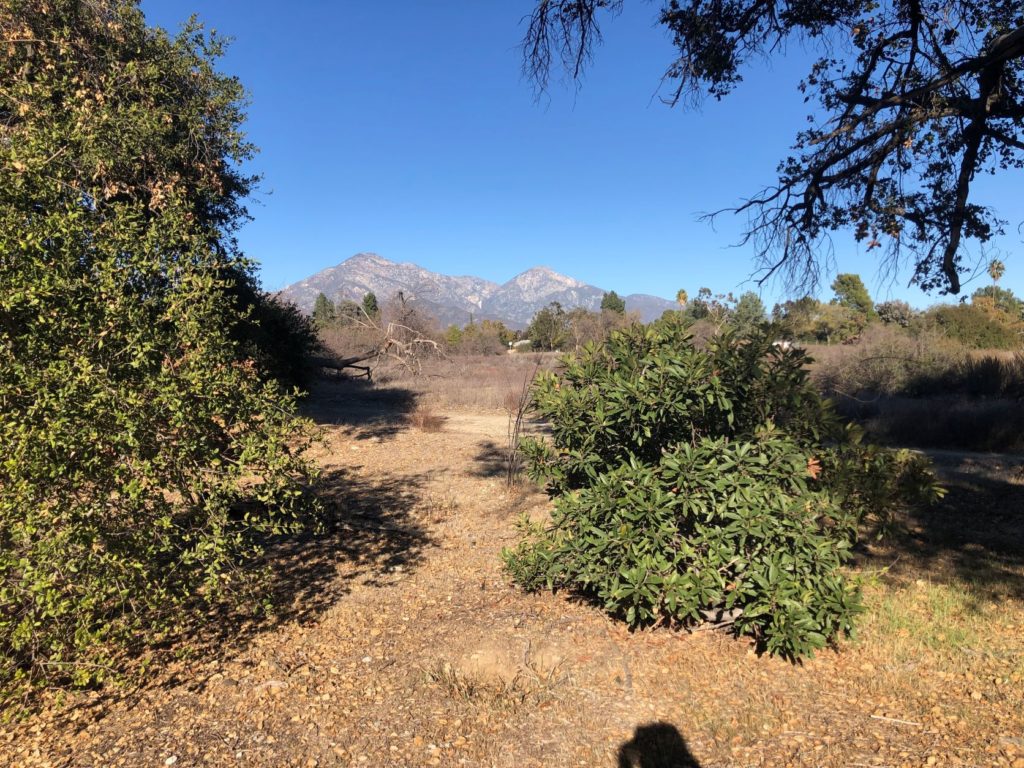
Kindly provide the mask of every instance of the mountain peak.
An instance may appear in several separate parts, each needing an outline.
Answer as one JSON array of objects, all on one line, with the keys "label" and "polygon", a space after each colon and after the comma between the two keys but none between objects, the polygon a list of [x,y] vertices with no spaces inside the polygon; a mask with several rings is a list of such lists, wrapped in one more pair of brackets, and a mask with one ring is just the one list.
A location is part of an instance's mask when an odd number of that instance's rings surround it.
[{"label": "mountain peak", "polygon": [[350,257],[337,266],[340,267],[344,265],[365,265],[388,266],[393,266],[395,263],[373,252],[360,252]]},{"label": "mountain peak", "polygon": [[587,284],[565,275],[545,266],[536,266],[517,275],[505,284],[523,286],[534,285],[555,284],[564,288],[588,288]]},{"label": "mountain peak", "polygon": [[[501,320],[512,327],[525,328],[537,311],[553,302],[559,302],[566,310],[576,307],[598,310],[604,291],[557,272],[547,266],[537,266],[520,273],[502,285],[472,276],[450,276],[432,272],[412,263],[397,263],[371,252],[362,252],[283,289],[279,295],[297,304],[304,311],[310,311],[318,294],[322,293],[333,301],[348,300],[358,301],[371,290],[382,303],[401,291],[444,325],[452,324],[463,325],[469,318]],[[644,322],[657,317],[666,309],[675,307],[674,302],[651,296],[628,296],[627,310],[637,309]]]}]

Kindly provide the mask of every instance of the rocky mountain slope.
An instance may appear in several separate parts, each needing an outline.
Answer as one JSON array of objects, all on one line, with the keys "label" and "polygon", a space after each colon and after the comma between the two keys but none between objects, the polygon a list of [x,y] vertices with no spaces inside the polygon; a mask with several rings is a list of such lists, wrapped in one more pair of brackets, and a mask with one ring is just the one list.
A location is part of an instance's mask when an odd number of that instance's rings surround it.
[{"label": "rocky mountain slope", "polygon": [[[583,307],[592,310],[598,309],[605,291],[543,267],[532,268],[501,284],[471,276],[450,276],[430,271],[411,263],[397,263],[371,253],[361,253],[285,288],[278,294],[308,312],[320,292],[336,302],[346,299],[358,301],[368,292],[373,292],[382,303],[402,291],[406,299],[413,300],[443,325],[463,325],[471,319],[498,319],[513,327],[524,328],[536,312],[556,300],[565,308]],[[645,323],[676,306],[674,302],[645,294],[634,294],[625,297],[627,311],[637,311]]]}]

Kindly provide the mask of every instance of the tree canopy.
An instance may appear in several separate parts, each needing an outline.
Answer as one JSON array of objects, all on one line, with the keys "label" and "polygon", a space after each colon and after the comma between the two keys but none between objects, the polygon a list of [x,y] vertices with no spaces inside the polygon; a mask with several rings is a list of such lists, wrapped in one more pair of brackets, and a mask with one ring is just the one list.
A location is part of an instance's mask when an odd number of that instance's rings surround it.
[{"label": "tree canopy", "polygon": [[752,291],[747,291],[742,294],[737,301],[733,312],[732,323],[743,334],[749,334],[760,324],[765,321],[766,307],[758,294]]},{"label": "tree canopy", "polygon": [[850,273],[840,273],[834,280],[831,287],[835,294],[835,302],[868,319],[872,319],[876,316],[874,304],[867,289],[859,275]]},{"label": "tree canopy", "polygon": [[380,309],[376,295],[372,292],[368,292],[363,297],[361,305],[362,306],[362,310],[368,318],[375,318],[380,314]]},{"label": "tree canopy", "polygon": [[[742,69],[750,60],[779,55],[789,40],[810,41],[822,52],[799,88],[815,105],[806,128],[797,134],[793,154],[778,164],[778,182],[731,209],[749,217],[744,241],[754,244],[764,279],[781,272],[793,286],[812,287],[818,279],[822,250],[833,232],[848,231],[871,250],[880,249],[885,264],[893,271],[906,260],[913,266],[913,281],[928,292],[959,293],[962,274],[971,268],[966,242],[986,243],[1004,226],[995,211],[975,200],[973,182],[978,174],[1024,167],[1024,6],[1015,0],[899,0],[884,4],[866,0],[663,0],[657,21],[670,32],[678,57],[667,65],[668,103],[695,104],[703,97],[725,98],[742,79]],[[552,67],[559,62],[577,79],[601,40],[600,15],[620,11],[625,0],[537,0],[524,41],[524,70],[540,88],[546,87]]]},{"label": "tree canopy", "polygon": [[247,337],[256,316],[272,321],[278,329],[301,327],[296,315],[266,303],[231,235],[245,216],[244,201],[255,181],[239,169],[254,151],[242,132],[244,92],[238,81],[216,70],[222,42],[193,22],[175,37],[147,26],[136,1],[112,0],[1,1],[0,24],[7,41],[0,48],[0,582],[0,684],[43,680],[84,684],[111,673],[114,647],[184,631],[183,609],[247,593],[252,573],[238,567],[259,556],[261,536],[301,527],[312,467],[302,454],[311,436],[292,399],[262,368],[258,347],[272,339]]},{"label": "tree canopy", "polygon": [[611,311],[620,314],[624,314],[626,309],[625,300],[620,297],[615,291],[604,293],[600,306],[601,311]]},{"label": "tree canopy", "polygon": [[549,351],[558,349],[568,338],[568,316],[559,302],[553,302],[547,306],[543,308],[536,313],[525,331],[526,337],[532,341],[534,348]]},{"label": "tree canopy", "polygon": [[317,327],[322,329],[336,320],[337,311],[336,306],[322,291],[316,297],[312,313],[312,318]]}]

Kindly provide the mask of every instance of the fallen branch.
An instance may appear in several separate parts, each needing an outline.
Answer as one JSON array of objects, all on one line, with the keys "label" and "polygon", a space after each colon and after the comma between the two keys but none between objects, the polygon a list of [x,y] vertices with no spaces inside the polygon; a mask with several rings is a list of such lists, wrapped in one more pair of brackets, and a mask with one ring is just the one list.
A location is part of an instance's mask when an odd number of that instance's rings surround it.
[{"label": "fallen branch", "polygon": [[921,727],[922,723],[910,721],[878,715],[870,715],[871,718],[899,724]]}]

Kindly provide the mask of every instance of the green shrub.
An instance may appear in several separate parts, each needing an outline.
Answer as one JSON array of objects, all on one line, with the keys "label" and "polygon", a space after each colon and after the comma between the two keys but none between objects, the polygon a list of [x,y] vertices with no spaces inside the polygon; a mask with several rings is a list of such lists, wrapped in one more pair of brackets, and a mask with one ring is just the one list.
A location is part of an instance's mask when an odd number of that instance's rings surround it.
[{"label": "green shrub", "polygon": [[307,388],[313,375],[314,367],[311,361],[315,354],[323,352],[323,346],[312,318],[302,313],[295,305],[263,292],[256,287],[254,279],[245,273],[232,280],[228,295],[233,300],[232,315],[236,318],[231,327],[231,339],[237,343],[240,356],[253,360],[263,378],[276,381],[288,388]]},{"label": "green shrub", "polygon": [[762,649],[795,659],[851,631],[860,605],[859,591],[841,572],[869,510],[878,511],[879,521],[901,501],[934,493],[934,481],[919,460],[860,445],[857,429],[844,427],[807,379],[803,352],[777,350],[764,332],[743,339],[725,332],[697,349],[680,319],[668,317],[648,327],[634,327],[613,335],[606,344],[566,358],[562,374],[541,373],[534,386],[535,410],[551,424],[551,441],[531,440],[523,445],[534,477],[545,481],[557,501],[548,526],[525,523],[526,539],[503,555],[513,578],[525,588],[568,588],[590,596],[632,625],[663,621],[686,624],[702,620],[730,622],[735,632],[753,636]]},{"label": "green shrub", "polygon": [[938,305],[928,310],[923,317],[922,322],[934,322],[947,336],[975,349],[1013,349],[1019,347],[1022,341],[1020,320],[1009,315],[992,306],[990,301],[976,301],[970,304]]},{"label": "green shrub", "polygon": [[235,300],[250,271],[229,235],[245,213],[240,203],[253,182],[237,170],[252,152],[240,131],[242,87],[213,69],[220,43],[192,25],[175,38],[146,27],[136,3],[119,0],[91,3],[57,0],[51,3],[11,2],[0,4],[0,28],[21,30],[19,39],[0,49],[0,110],[5,116],[0,145],[0,693],[35,683],[86,685],[118,671],[118,654],[183,630],[204,604],[258,593],[259,575],[251,567],[267,534],[297,530],[309,511],[305,490],[313,472],[302,451],[311,438],[310,425],[296,417],[294,400],[268,374],[244,326],[251,318]]}]

